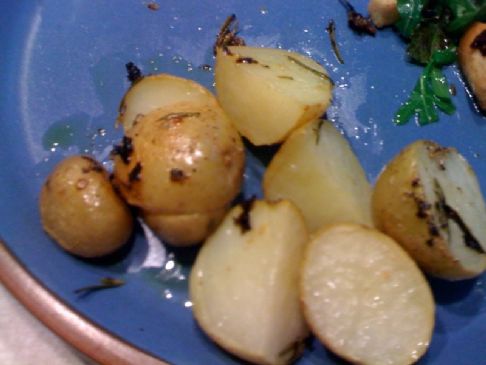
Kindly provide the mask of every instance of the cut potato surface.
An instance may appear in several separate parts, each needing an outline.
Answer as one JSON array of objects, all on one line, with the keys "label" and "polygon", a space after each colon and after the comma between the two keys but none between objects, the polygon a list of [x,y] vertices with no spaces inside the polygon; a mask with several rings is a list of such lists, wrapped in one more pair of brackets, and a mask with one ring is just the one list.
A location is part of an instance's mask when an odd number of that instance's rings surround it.
[{"label": "cut potato surface", "polygon": [[217,50],[215,72],[216,89],[219,102],[241,134],[247,138],[255,145],[268,145],[283,141],[290,132],[297,127],[322,115],[330,103],[332,83],[323,67],[308,57],[292,52],[279,49],[233,46]]},{"label": "cut potato surface", "polygon": [[191,101],[203,103],[216,104],[217,102],[214,96],[205,88],[199,84],[191,80],[167,74],[158,74],[143,77],[132,85],[125,94],[121,102],[118,118],[118,122],[123,125],[125,131],[129,130],[133,125],[147,114],[156,109],[178,102]]},{"label": "cut potato surface", "polygon": [[371,189],[363,169],[347,141],[330,122],[317,119],[301,127],[292,133],[279,150],[270,163],[264,175],[263,186],[265,198],[269,200],[288,199],[298,206],[304,215],[308,228],[312,232],[328,224],[348,222],[372,225],[371,208]]},{"label": "cut potato surface", "polygon": [[259,364],[287,364],[296,358],[303,349],[302,342],[308,333],[301,311],[299,300],[298,279],[304,249],[308,239],[305,224],[298,209],[287,200],[272,204],[262,201],[255,201],[232,209],[215,232],[207,239],[198,256],[190,276],[190,293],[195,317],[200,326],[215,342],[228,351],[246,360]]},{"label": "cut potato surface", "polygon": [[375,221],[378,228],[397,240],[411,255],[423,269],[433,275],[447,279],[462,279],[480,275],[486,268],[486,208],[476,176],[468,163],[455,149],[442,147],[432,141],[417,141],[403,149],[386,167],[378,178],[373,194],[373,209]]},{"label": "cut potato surface", "polygon": [[306,320],[314,333],[329,349],[353,363],[375,365],[412,364],[426,351],[432,334],[434,323],[434,302],[429,286],[415,263],[399,245],[390,238],[372,228],[351,224],[341,224],[319,231],[311,241],[306,252],[301,279],[302,298]]}]

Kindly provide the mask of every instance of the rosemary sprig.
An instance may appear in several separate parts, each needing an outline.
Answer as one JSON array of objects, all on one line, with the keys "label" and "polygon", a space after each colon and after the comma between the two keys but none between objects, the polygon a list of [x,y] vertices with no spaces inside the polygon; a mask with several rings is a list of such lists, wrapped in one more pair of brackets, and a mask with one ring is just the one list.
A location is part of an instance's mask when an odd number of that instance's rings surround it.
[{"label": "rosemary sprig", "polygon": [[125,284],[124,280],[119,279],[110,277],[105,277],[101,279],[100,278],[100,283],[79,288],[75,290],[74,289],[74,293],[79,295],[81,296],[85,296],[90,294],[94,292],[106,289],[115,288],[121,286]]},{"label": "rosemary sprig", "polygon": [[326,29],[327,33],[328,32],[332,48],[337,60],[340,64],[344,64],[344,60],[341,54],[337,44],[336,37],[336,26],[334,20],[330,20]]},{"label": "rosemary sprig", "polygon": [[308,66],[296,58],[292,56],[288,55],[290,56],[287,56],[290,61],[310,72],[316,75],[320,78],[325,79],[331,82],[331,84],[334,84],[333,80],[326,74],[313,68]]}]

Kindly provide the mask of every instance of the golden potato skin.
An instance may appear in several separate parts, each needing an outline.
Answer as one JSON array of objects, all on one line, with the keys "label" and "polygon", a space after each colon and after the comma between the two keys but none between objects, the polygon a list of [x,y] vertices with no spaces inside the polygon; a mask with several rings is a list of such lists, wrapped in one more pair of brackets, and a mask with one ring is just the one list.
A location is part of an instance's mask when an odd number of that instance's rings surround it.
[{"label": "golden potato skin", "polygon": [[118,196],[109,180],[108,174],[100,164],[88,156],[71,156],[60,162],[55,168],[42,187],[39,204],[42,223],[45,230],[62,248],[75,255],[88,258],[99,257],[112,253],[126,243],[132,233],[133,225],[133,219],[130,211],[122,199]]},{"label": "golden potato skin", "polygon": [[459,42],[458,53],[459,63],[464,74],[472,90],[480,108],[484,111],[486,111],[486,54],[481,52],[486,48],[483,44],[481,50],[473,46],[478,36],[482,35],[484,41],[485,36],[484,32],[486,32],[486,23],[482,22],[474,22],[464,34]]},{"label": "golden potato skin", "polygon": [[[173,215],[177,216],[198,213],[205,214],[226,208],[240,190],[243,175],[245,156],[241,138],[224,113],[218,106],[184,101],[160,108],[148,114],[132,127],[126,134],[124,146],[115,154],[114,182],[126,200],[132,205],[139,208],[144,215]],[[162,238],[160,222],[154,225]],[[181,238],[185,245],[189,243],[185,236]],[[194,244],[206,237],[201,235]]]},{"label": "golden potato skin", "polygon": [[453,280],[473,277],[477,275],[464,269],[449,251],[447,243],[439,234],[433,234],[436,230],[433,220],[420,208],[425,206],[426,202],[424,190],[420,183],[416,163],[419,154],[424,145],[433,153],[440,153],[445,149],[432,142],[418,140],[405,148],[384,168],[377,181],[372,196],[372,207],[374,223],[377,228],[387,234],[401,244],[405,249],[417,262],[422,269],[435,276]]},{"label": "golden potato skin", "polygon": [[171,215],[157,214],[142,214],[142,218],[147,225],[153,230],[156,235],[165,241],[170,243],[175,246],[179,247],[190,246],[208,236],[213,232],[223,218],[226,211],[226,207],[218,210],[202,213],[176,214]]}]

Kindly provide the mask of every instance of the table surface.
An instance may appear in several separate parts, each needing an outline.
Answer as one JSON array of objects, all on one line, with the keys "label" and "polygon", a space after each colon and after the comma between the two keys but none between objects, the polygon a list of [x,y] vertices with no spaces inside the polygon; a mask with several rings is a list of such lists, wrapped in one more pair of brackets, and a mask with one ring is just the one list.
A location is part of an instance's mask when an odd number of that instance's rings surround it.
[{"label": "table surface", "polygon": [[0,286],[0,364],[4,365],[8,364],[23,365],[41,364],[58,365],[95,365],[95,363],[85,357],[67,344],[61,339],[53,333],[19,303],[1,283]]}]

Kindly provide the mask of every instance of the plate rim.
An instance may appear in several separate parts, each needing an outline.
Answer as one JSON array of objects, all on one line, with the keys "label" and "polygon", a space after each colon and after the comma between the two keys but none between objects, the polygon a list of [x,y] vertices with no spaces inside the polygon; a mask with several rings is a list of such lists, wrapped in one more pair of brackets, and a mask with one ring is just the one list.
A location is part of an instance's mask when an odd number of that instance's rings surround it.
[{"label": "plate rim", "polygon": [[0,239],[0,281],[13,296],[32,314],[53,332],[73,347],[99,364],[110,365],[135,365],[139,364],[150,365],[170,365],[169,363],[155,357],[113,334],[93,322],[71,307],[34,277],[7,246],[4,240]]}]

